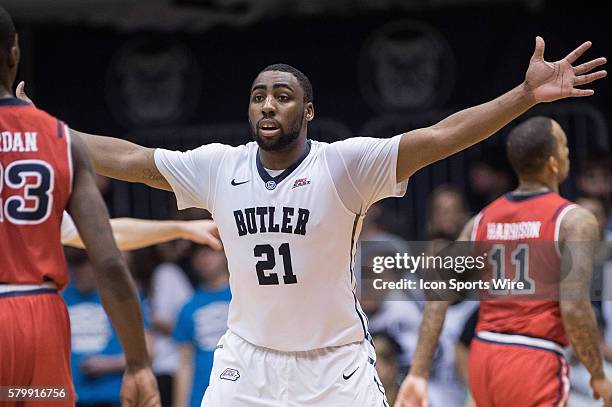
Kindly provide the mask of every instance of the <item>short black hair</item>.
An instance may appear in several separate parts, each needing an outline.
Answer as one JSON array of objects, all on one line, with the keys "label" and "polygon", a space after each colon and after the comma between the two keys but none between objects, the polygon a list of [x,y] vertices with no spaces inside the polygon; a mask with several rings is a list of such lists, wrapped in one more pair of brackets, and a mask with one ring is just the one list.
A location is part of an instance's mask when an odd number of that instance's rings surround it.
[{"label": "short black hair", "polygon": [[11,48],[14,44],[16,32],[14,24],[12,19],[8,12],[4,8],[0,6],[0,50],[5,56],[9,53]]},{"label": "short black hair", "polygon": [[556,141],[552,132],[552,119],[542,116],[537,116],[528,119],[515,127],[509,134],[506,144],[506,149],[508,160],[515,172],[519,175],[528,175],[536,173],[542,168],[550,156],[553,155],[556,147]]},{"label": "short black hair", "polygon": [[266,67],[259,73],[270,71],[277,71],[291,73],[298,81],[304,92],[304,102],[306,103],[313,102],[313,91],[312,86],[310,81],[306,75],[296,68],[287,64],[280,63],[276,64],[273,64]]}]

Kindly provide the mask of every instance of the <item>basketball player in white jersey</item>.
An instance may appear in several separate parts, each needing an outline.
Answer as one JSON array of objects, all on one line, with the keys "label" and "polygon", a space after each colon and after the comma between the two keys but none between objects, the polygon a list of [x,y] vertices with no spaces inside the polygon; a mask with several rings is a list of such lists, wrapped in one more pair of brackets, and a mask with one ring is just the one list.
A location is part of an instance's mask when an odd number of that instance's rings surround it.
[{"label": "basketball player in white jersey", "polygon": [[375,357],[368,332],[367,321],[355,297],[354,251],[362,220],[369,206],[382,198],[404,195],[408,177],[419,169],[481,141],[536,104],[564,98],[592,95],[594,91],[574,88],[606,76],[605,71],[588,72],[607,61],[602,57],[575,67],[571,66],[592,44],[584,43],[562,60],[552,63],[543,60],[544,42],[539,36],[523,83],[494,100],[456,113],[432,127],[414,130],[389,139],[355,138],[329,144],[307,139],[307,124],[315,117],[312,88],[307,77],[295,68],[282,64],[269,66],[259,73],[252,84],[248,114],[255,142],[236,147],[213,143],[187,152],[145,148],[119,139],[82,134],[99,174],[175,192],[179,208],[200,207],[210,211],[218,226],[228,259],[232,294],[227,331],[216,349],[210,383],[201,404],[206,407],[279,407],[283,406],[358,407],[387,406],[383,389],[374,370]]}]

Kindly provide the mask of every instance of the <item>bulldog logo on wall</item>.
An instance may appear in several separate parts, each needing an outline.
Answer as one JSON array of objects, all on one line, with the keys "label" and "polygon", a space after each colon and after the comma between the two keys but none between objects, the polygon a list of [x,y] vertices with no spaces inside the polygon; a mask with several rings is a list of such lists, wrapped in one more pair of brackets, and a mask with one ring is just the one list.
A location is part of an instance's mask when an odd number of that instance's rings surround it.
[{"label": "bulldog logo on wall", "polygon": [[360,65],[360,79],[362,92],[367,102],[377,111],[386,112],[408,111],[441,106],[447,99],[454,85],[455,67],[454,57],[449,45],[439,32],[431,26],[424,23],[410,20],[402,20],[384,25],[367,40],[362,50]]},{"label": "bulldog logo on wall", "polygon": [[178,123],[193,113],[200,96],[202,79],[198,63],[190,50],[173,39],[161,36],[136,37],[128,42],[117,52],[109,67],[105,86],[108,106],[115,118],[125,126],[147,126]]}]

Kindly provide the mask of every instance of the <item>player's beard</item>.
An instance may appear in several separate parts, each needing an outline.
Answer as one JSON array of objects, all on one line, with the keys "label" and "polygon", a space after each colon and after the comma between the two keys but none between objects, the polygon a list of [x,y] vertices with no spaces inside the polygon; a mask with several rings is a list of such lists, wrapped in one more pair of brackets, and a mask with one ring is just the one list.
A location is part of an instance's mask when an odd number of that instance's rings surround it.
[{"label": "player's beard", "polygon": [[261,149],[267,151],[280,151],[285,149],[293,143],[299,137],[304,115],[303,111],[298,121],[295,121],[291,127],[291,130],[285,134],[281,126],[279,137],[274,140],[270,140],[260,136],[258,130],[257,126],[251,126],[252,137]]}]

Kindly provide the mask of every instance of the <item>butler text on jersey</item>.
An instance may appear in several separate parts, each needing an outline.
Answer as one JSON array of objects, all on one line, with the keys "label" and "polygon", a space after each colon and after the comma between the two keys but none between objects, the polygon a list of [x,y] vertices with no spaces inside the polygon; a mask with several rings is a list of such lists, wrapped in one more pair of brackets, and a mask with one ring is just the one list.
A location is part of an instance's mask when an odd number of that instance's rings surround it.
[{"label": "butler text on jersey", "polygon": [[260,206],[247,208],[243,210],[236,210],[233,212],[239,236],[243,236],[247,234],[266,233],[284,233],[306,235],[306,227],[310,213],[309,209],[287,207],[283,207],[276,215],[276,208],[271,206]]}]

